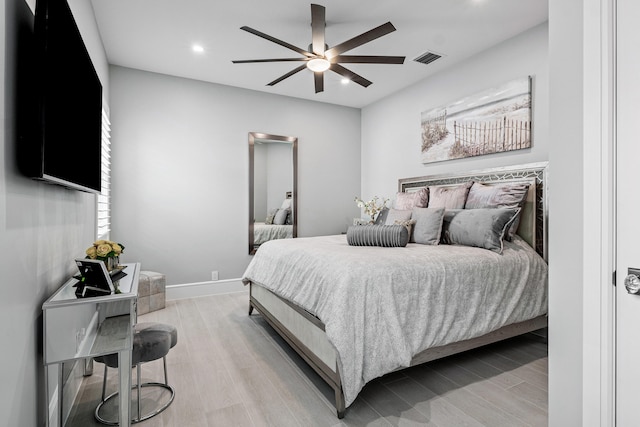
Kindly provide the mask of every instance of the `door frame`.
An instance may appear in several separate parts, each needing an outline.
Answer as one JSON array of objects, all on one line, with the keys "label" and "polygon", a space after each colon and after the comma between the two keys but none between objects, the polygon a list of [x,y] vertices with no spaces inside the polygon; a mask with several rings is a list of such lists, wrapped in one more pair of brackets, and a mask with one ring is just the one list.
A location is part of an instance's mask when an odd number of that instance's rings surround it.
[{"label": "door frame", "polygon": [[615,250],[616,238],[616,134],[615,130],[616,106],[616,0],[586,0],[584,4],[583,94],[584,118],[583,124],[584,146],[583,247],[584,288],[583,315],[583,398],[582,417],[583,425],[615,425],[615,289],[613,285],[616,256]]}]

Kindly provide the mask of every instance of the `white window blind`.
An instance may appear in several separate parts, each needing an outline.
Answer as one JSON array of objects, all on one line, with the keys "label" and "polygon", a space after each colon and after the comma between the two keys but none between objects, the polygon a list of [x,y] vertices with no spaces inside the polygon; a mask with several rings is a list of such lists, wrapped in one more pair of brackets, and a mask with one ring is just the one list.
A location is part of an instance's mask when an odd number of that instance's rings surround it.
[{"label": "white window blind", "polygon": [[101,172],[102,176],[101,192],[97,197],[97,239],[109,239],[110,229],[110,212],[111,158],[110,135],[110,126],[109,115],[103,106],[102,115],[102,168]]}]

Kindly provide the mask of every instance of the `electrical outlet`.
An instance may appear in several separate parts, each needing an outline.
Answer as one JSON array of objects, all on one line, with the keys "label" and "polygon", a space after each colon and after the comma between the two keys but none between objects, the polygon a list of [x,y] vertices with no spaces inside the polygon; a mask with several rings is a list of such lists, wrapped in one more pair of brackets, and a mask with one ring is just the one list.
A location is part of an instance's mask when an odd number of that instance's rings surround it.
[{"label": "electrical outlet", "polygon": [[211,276],[211,280],[214,281],[218,281],[219,279],[218,271],[212,271]]}]

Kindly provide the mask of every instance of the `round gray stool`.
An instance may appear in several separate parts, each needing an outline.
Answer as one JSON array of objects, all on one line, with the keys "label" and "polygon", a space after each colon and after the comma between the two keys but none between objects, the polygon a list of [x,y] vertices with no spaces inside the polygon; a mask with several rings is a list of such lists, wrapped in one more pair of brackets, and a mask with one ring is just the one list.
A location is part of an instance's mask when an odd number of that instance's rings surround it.
[{"label": "round gray stool", "polygon": [[[137,417],[132,418],[131,422],[135,423],[146,420],[162,412],[171,404],[175,396],[174,389],[168,384],[167,375],[166,356],[171,348],[177,344],[177,329],[172,325],[150,322],[136,324],[133,339],[132,364],[137,370],[137,384],[133,385],[131,389],[137,389]],[[170,392],[169,400],[148,414],[141,414],[141,387],[160,387],[166,389]],[[107,377],[107,368],[118,368],[118,354],[112,354],[103,356],[95,357],[94,360],[105,364],[102,391],[102,399],[95,411],[95,417],[100,423],[111,425],[119,425],[118,420],[110,421],[100,416],[99,412],[105,403],[117,396],[120,392],[115,392],[105,398]],[[159,359],[163,358],[164,376],[164,383],[151,382],[141,383],[141,364]]]}]

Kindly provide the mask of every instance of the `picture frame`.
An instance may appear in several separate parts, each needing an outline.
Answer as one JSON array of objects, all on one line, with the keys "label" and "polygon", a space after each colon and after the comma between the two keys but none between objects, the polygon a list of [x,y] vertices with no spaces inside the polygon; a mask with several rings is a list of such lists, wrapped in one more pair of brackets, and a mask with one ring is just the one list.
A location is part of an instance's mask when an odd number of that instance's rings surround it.
[{"label": "picture frame", "polygon": [[531,148],[532,140],[532,76],[521,77],[463,98],[449,104],[425,111],[421,115],[421,163],[429,163],[511,151]]},{"label": "picture frame", "polygon": [[115,289],[113,282],[104,262],[100,260],[85,258],[83,259],[75,259],[80,275],[78,279],[76,294],[79,297],[88,297],[106,295],[114,293]]}]

